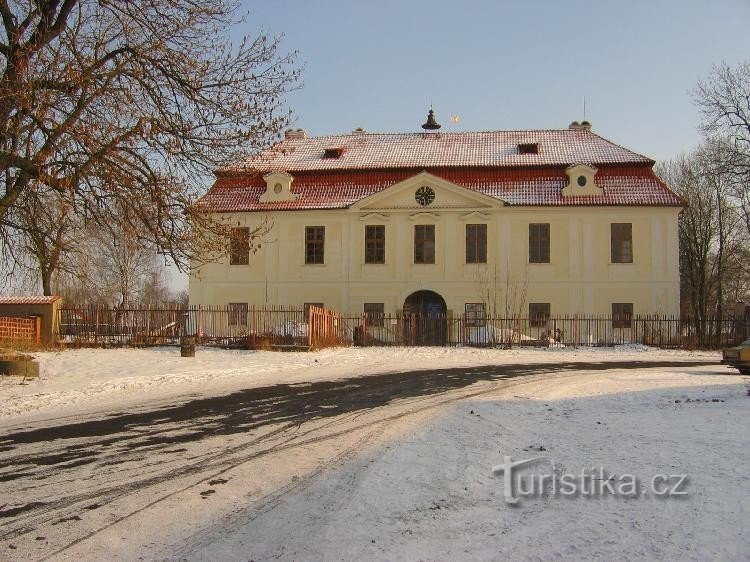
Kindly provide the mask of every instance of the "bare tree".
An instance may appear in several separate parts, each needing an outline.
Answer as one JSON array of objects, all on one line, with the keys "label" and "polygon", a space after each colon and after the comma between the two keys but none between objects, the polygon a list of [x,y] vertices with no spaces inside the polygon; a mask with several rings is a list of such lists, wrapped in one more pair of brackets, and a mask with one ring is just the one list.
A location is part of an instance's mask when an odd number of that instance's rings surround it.
[{"label": "bare tree", "polygon": [[268,146],[289,122],[291,116],[282,109],[283,94],[296,86],[300,74],[291,55],[279,54],[279,39],[261,35],[232,46],[225,32],[236,21],[236,0],[18,0],[0,2],[0,231],[4,259],[12,259],[17,223],[13,216],[20,206],[44,210],[60,203],[86,223],[104,226],[122,218],[141,244],[156,246],[183,269],[191,260],[211,259],[211,252],[224,253],[227,226],[194,206],[210,172],[241,156]]},{"label": "bare tree", "polygon": [[716,221],[716,209],[713,194],[702,187],[695,162],[688,155],[681,155],[670,161],[660,163],[657,168],[658,173],[688,204],[679,217],[679,250],[682,308],[696,323],[696,327],[701,330],[705,327],[708,314],[711,289],[712,268],[711,255],[715,243]]},{"label": "bare tree", "polygon": [[0,262],[0,291],[7,293],[16,293],[37,292],[39,284],[37,271],[34,266],[33,257],[26,252],[23,247],[22,233],[18,231],[11,231],[8,236],[0,236],[0,254],[3,258]]},{"label": "bare tree", "polygon": [[157,265],[155,251],[144,248],[128,229],[118,231],[114,229],[97,232],[92,238],[92,245],[95,250],[92,256],[90,271],[94,274],[88,276],[92,285],[97,285],[104,291],[116,296],[116,303],[119,308],[127,308],[138,294],[142,294],[144,286],[155,273]]},{"label": "bare tree", "polygon": [[[742,257],[747,247],[740,236],[739,217],[734,200],[737,177],[726,165],[728,145],[723,139],[708,139],[700,147],[690,153],[658,165],[657,172],[688,204],[679,217],[680,264],[682,309],[691,318],[700,337],[707,336],[706,330],[711,318],[722,318],[732,308],[733,300],[741,297],[743,287],[747,286],[746,273]],[[717,330],[720,324],[713,323]]]},{"label": "bare tree", "polygon": [[[515,340],[521,341],[520,319],[525,316],[525,309],[527,302],[528,280],[528,273],[526,268],[518,274],[512,274],[509,261],[505,266],[504,274],[498,272],[497,264],[490,267],[487,263],[480,266],[475,270],[475,282],[480,300],[484,305],[486,313],[491,321],[491,326],[486,332],[487,343],[493,346],[499,343],[504,343],[511,348]],[[496,325],[499,320],[500,326]]]},{"label": "bare tree", "polygon": [[750,243],[750,60],[746,60],[735,67],[723,63],[715,67],[707,79],[699,82],[693,93],[694,99],[703,116],[701,128],[707,137],[727,138],[719,160],[727,171],[734,175],[736,180],[733,184],[733,201],[745,227],[745,241]]},{"label": "bare tree", "polygon": [[79,231],[80,240],[76,252],[69,255],[64,268],[58,269],[53,288],[67,300],[79,303],[89,302],[114,305],[121,309],[128,308],[132,303],[153,304],[166,301],[169,295],[163,277],[163,266],[155,247],[148,247],[127,227],[124,218],[104,227],[92,224],[86,225]]},{"label": "bare tree", "polygon": [[51,295],[53,281],[56,274],[63,273],[75,275],[77,269],[73,257],[80,249],[80,237],[76,232],[81,226],[80,222],[74,214],[65,198],[52,191],[48,190],[43,194],[36,193],[32,196],[22,196],[22,203],[10,215],[8,222],[18,234],[16,241],[16,251],[26,255],[26,259],[16,259],[16,265],[35,273],[35,277],[41,283],[43,295]]},{"label": "bare tree", "polygon": [[[743,185],[742,176],[735,173],[733,153],[735,152],[732,143],[722,137],[709,137],[699,149],[697,155],[704,185],[712,193],[715,200],[716,216],[716,244],[714,256],[715,294],[715,305],[712,311],[716,318],[723,319],[728,310],[733,310],[734,303],[727,302],[727,287],[735,281],[731,274],[741,273],[736,266],[740,250],[748,241],[741,236],[742,231],[739,227],[741,222],[736,203],[736,195]],[[715,323],[715,336],[719,342],[721,323]]]}]

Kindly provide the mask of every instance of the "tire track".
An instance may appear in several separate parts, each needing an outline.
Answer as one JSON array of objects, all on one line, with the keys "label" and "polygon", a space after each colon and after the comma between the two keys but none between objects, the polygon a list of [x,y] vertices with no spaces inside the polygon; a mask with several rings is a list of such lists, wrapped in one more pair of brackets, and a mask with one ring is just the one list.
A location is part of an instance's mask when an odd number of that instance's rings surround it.
[{"label": "tire track", "polygon": [[[198,476],[187,484],[160,496],[142,507],[118,517],[104,526],[91,530],[48,556],[59,554],[109,528],[173,496],[218,477],[243,464],[265,456],[342,437],[355,432],[364,432],[370,436],[319,467],[305,480],[293,483],[256,502],[253,509],[272,509],[275,502],[357,451],[369,442],[374,434],[406,417],[465,399],[495,392],[542,377],[579,376],[581,371],[596,369],[707,365],[707,362],[661,362],[657,364],[616,362],[607,364],[571,363],[560,365],[490,366],[467,369],[391,374],[293,388],[288,385],[252,390],[251,398],[237,402],[235,395],[196,401],[223,404],[225,416],[236,421],[258,420],[254,406],[261,402],[261,422],[252,428],[268,429],[267,433],[239,444],[176,461],[185,463],[143,478],[123,482],[129,471],[110,472],[111,483],[103,489],[69,495],[17,514],[6,523],[0,519],[0,539],[19,538],[31,533],[40,527],[79,513],[88,505],[103,506],[149,487]],[[119,437],[112,429],[146,428],[137,435],[151,437],[146,420],[159,420],[153,430],[162,434],[166,431],[161,425],[182,420],[184,409],[170,416],[170,408],[125,416],[122,424],[113,423],[116,417],[73,425],[76,431],[54,427],[34,429],[8,436],[1,443],[11,443],[15,448],[22,445],[51,444],[46,438],[52,437],[63,445],[73,435],[99,434],[104,453],[98,460],[119,459],[124,463],[133,462],[144,451],[142,446],[121,452],[115,445],[132,444],[131,438]],[[215,408],[207,412],[219,425],[194,437],[195,441],[228,435],[247,435],[247,431],[220,431],[227,423]],[[42,482],[36,489],[43,489],[52,469],[35,474]],[[152,449],[157,453],[175,445],[173,441]],[[21,454],[16,460],[34,461],[34,454]],[[346,405],[337,404],[343,392],[348,393]],[[192,420],[193,428],[205,420],[207,416]],[[286,393],[287,400],[277,399],[279,389]],[[384,406],[394,412],[382,417]],[[473,386],[478,382],[490,384],[479,389]],[[281,409],[280,415],[273,416],[273,408]],[[73,477],[68,483],[82,482]],[[375,414],[377,420],[367,420]],[[172,407],[182,409],[186,404]]]}]

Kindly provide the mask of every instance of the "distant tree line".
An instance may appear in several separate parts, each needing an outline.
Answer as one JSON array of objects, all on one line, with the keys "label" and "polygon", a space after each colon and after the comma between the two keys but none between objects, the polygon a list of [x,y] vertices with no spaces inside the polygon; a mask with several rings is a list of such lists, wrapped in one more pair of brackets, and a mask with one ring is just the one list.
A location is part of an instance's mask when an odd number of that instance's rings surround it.
[{"label": "distant tree line", "polygon": [[698,329],[704,329],[709,318],[722,317],[734,314],[737,302],[750,302],[750,60],[735,67],[724,64],[715,67],[707,79],[699,82],[693,93],[694,99],[702,114],[701,130],[705,136],[702,144],[690,152],[659,164],[656,170],[669,186],[685,199],[686,205],[679,218],[681,305],[683,315],[692,317]]}]

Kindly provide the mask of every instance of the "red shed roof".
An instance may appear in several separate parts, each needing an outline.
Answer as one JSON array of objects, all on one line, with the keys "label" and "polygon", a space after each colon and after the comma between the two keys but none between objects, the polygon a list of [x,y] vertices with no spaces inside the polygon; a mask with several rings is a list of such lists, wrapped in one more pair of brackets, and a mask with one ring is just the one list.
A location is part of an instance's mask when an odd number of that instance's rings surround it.
[{"label": "red shed roof", "polygon": [[19,305],[51,304],[62,298],[59,296],[0,296],[0,305],[4,304]]}]

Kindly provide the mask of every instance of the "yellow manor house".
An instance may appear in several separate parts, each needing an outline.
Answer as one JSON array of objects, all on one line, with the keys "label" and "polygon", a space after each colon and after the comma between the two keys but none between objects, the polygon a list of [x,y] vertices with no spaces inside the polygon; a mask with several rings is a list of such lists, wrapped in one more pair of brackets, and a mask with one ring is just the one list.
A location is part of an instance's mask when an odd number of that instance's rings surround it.
[{"label": "yellow manor house", "polygon": [[[567,129],[443,133],[430,110],[424,132],[391,134],[355,130],[347,135],[310,137],[301,129],[287,131],[284,139],[268,151],[216,172],[217,180],[200,202],[208,211],[223,214],[234,226],[226,261],[200,266],[190,278],[190,301],[196,305],[228,305],[240,312],[250,306],[315,304],[346,313],[422,313],[522,315],[543,322],[546,316],[607,314],[628,323],[632,314],[679,314],[678,215],[684,202],[653,174],[654,161],[594,134],[588,122],[573,122]],[[271,227],[261,240],[250,240],[250,233],[263,222]]]}]

